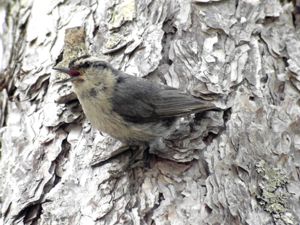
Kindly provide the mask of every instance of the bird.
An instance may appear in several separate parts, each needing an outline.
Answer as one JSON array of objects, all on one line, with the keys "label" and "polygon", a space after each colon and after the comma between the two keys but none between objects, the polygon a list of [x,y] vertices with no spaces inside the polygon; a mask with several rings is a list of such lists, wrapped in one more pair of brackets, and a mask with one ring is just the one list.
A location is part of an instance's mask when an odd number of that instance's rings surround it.
[{"label": "bird", "polygon": [[93,127],[105,133],[129,146],[148,143],[155,141],[156,139],[166,137],[175,125],[179,118],[192,114],[217,109],[216,105],[209,101],[202,100],[173,87],[156,83],[147,79],[130,75],[114,68],[111,64],[96,57],[88,55],[84,55],[70,61],[68,67],[53,67],[54,70],[70,75],[64,82],[70,81],[86,116]]}]

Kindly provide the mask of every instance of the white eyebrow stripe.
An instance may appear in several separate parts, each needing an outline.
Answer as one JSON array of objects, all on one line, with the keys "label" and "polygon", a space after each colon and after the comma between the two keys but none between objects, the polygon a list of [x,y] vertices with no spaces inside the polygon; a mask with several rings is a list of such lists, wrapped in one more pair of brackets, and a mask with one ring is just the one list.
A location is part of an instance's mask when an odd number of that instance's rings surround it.
[{"label": "white eyebrow stripe", "polygon": [[69,65],[70,69],[71,67],[75,68],[77,67],[80,68],[99,67],[107,67],[112,69],[113,67],[107,62],[106,61],[96,57],[92,56],[85,58],[78,58],[74,60],[71,61]]}]

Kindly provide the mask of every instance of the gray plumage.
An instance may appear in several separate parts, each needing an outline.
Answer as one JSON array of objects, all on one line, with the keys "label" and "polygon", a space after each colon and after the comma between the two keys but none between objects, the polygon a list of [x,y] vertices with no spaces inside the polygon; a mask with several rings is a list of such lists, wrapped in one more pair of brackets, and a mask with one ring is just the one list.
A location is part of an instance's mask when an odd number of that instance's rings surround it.
[{"label": "gray plumage", "polygon": [[203,101],[176,89],[165,85],[160,85],[142,78],[138,78],[119,72],[117,76],[117,82],[114,91],[112,101],[114,110],[124,118],[129,121],[139,123],[158,121],[161,119],[177,117],[217,108],[212,103]]},{"label": "gray plumage", "polygon": [[119,140],[128,144],[139,142],[148,142],[160,137],[166,136],[175,122],[177,118],[189,114],[201,112],[217,108],[213,103],[201,100],[169,86],[157,84],[145,79],[132,76],[113,68],[110,64],[93,57],[84,56],[70,62],[69,68],[55,68],[60,71],[69,74],[75,91],[86,115],[94,127],[109,134]]}]

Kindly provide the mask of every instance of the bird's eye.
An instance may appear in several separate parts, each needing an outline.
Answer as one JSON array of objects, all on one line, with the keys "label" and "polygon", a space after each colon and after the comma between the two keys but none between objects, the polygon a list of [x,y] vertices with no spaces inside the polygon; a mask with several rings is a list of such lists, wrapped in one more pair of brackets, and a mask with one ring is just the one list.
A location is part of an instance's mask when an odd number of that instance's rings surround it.
[{"label": "bird's eye", "polygon": [[69,74],[71,77],[76,77],[80,75],[80,72],[74,69],[70,69]]}]

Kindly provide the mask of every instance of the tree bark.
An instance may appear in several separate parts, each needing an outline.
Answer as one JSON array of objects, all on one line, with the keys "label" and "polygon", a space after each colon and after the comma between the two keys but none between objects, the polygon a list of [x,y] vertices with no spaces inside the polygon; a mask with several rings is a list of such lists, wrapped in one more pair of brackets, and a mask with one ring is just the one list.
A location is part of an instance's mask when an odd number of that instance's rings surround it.
[{"label": "tree bark", "polygon": [[[242,224],[259,225],[300,223],[300,103],[300,41],[297,8],[298,2],[290,3],[277,0],[254,1],[240,0],[188,0],[60,1],[14,1],[4,0],[0,5],[0,79],[1,101],[0,116],[1,136],[0,192],[1,224],[58,224],[73,225],[77,224],[106,225],[121,224],[150,225]],[[110,62],[116,68],[133,75],[143,77],[181,89],[195,96],[214,102],[223,110],[182,118],[178,129],[168,138],[150,149],[151,154],[149,167],[132,166],[132,151],[111,158],[121,143],[94,129],[86,119],[70,85],[57,83],[62,77],[51,69],[55,65],[67,65],[71,59],[84,54],[91,54]]]}]

